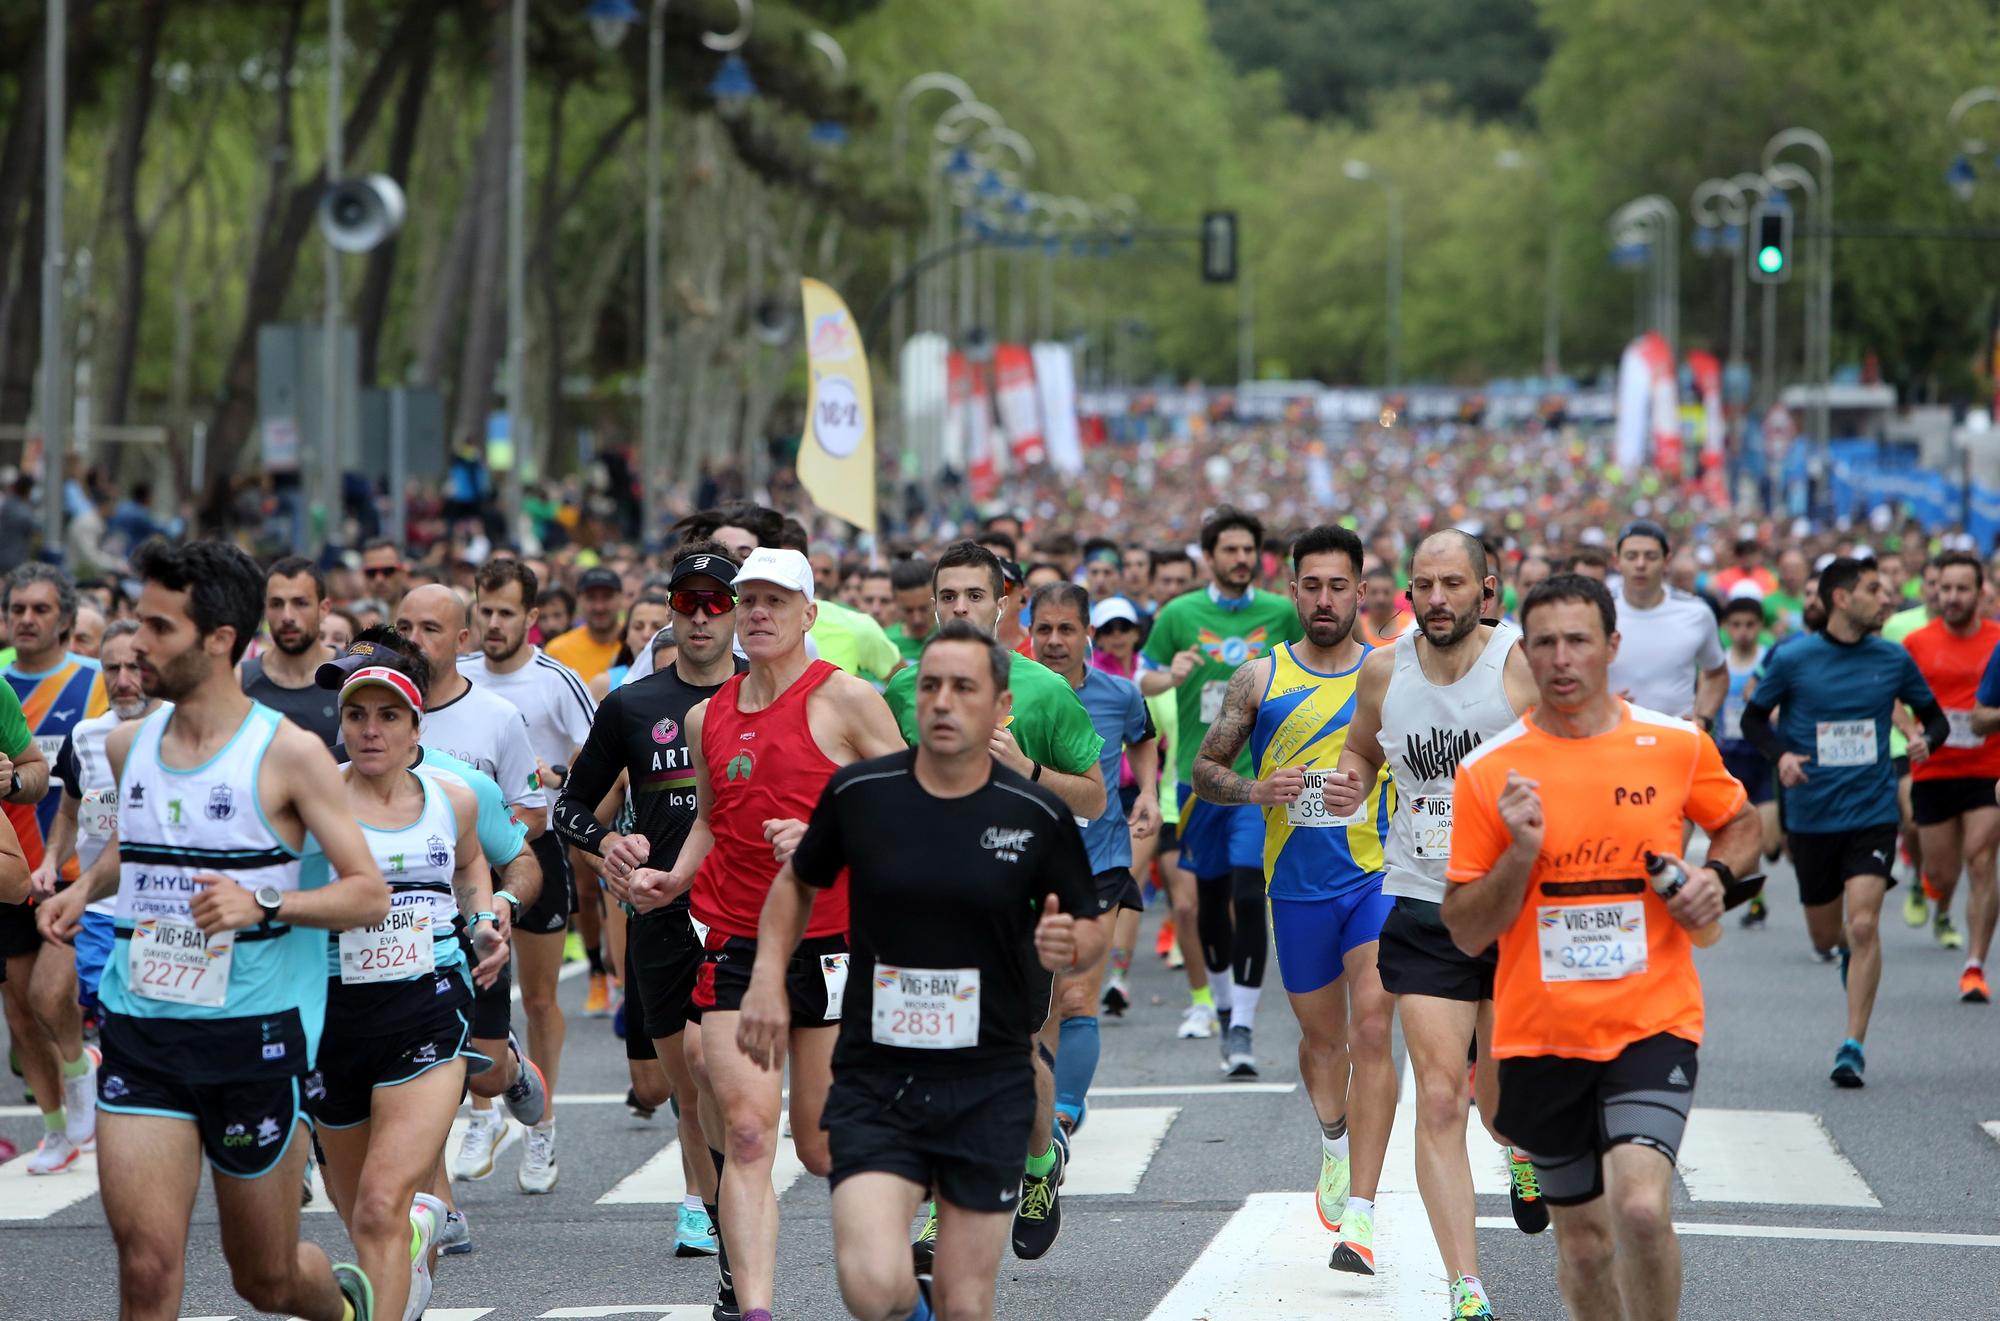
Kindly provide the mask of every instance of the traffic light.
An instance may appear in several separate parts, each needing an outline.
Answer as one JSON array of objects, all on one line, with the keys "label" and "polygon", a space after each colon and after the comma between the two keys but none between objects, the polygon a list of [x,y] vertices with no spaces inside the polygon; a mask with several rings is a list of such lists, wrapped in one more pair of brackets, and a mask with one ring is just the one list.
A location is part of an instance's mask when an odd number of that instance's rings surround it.
[{"label": "traffic light", "polygon": [[1793,274],[1791,257],[1793,214],[1790,208],[1780,203],[1760,202],[1753,212],[1750,227],[1751,242],[1747,248],[1748,274],[1753,282],[1772,284],[1788,282]]},{"label": "traffic light", "polygon": [[1235,211],[1211,211],[1204,214],[1201,230],[1201,259],[1203,280],[1208,283],[1226,284],[1236,282],[1238,266],[1238,252],[1237,248],[1238,218]]}]

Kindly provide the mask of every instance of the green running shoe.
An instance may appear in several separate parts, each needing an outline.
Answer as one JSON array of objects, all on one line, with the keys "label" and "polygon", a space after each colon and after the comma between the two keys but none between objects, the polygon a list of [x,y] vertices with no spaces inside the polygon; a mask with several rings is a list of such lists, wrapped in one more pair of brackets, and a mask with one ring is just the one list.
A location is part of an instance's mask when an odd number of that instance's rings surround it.
[{"label": "green running shoe", "polygon": [[1930,919],[1929,907],[1924,895],[1921,878],[1909,884],[1904,903],[1904,918],[1906,925],[1914,929],[1921,929]]},{"label": "green running shoe", "polygon": [[1948,949],[1958,949],[1963,947],[1964,939],[1947,912],[1940,910],[1933,921],[1934,938],[1939,946]]},{"label": "green running shoe", "polygon": [[1316,1211],[1323,1226],[1331,1232],[1339,1233],[1350,1185],[1350,1159],[1332,1154],[1322,1146],[1322,1164],[1316,1192]]},{"label": "green running shoe", "polygon": [[1333,1252],[1329,1262],[1330,1269],[1371,1276],[1376,1273],[1373,1245],[1373,1227],[1372,1214],[1355,1210],[1351,1207],[1344,1212],[1340,1231],[1341,1237]]},{"label": "green running shoe", "polygon": [[374,1321],[374,1295],[370,1279],[360,1266],[348,1263],[333,1264],[332,1270],[337,1286],[354,1311],[354,1321]]},{"label": "green running shoe", "polygon": [[1510,1180],[1510,1199],[1512,1214],[1518,1229],[1525,1234],[1538,1234],[1547,1229],[1550,1221],[1549,1212],[1541,1197],[1537,1172],[1529,1159],[1510,1150],[1507,1155],[1507,1163]]},{"label": "green running shoe", "polygon": [[1462,1277],[1453,1283],[1451,1321],[1495,1321],[1495,1316],[1488,1301],[1483,1294]]},{"label": "green running shoe", "polygon": [[926,1220],[912,1243],[912,1251],[914,1272],[920,1277],[929,1277],[932,1273],[939,1228],[935,1201],[925,1204]]}]

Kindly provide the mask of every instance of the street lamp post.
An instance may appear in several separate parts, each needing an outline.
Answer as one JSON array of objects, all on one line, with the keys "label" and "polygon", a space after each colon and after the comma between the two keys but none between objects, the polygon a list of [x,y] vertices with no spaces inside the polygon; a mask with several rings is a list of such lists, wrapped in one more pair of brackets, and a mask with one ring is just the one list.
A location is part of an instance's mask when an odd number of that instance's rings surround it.
[{"label": "street lamp post", "polygon": [[1818,389],[1813,409],[1814,425],[1822,468],[1830,439],[1828,393],[1830,385],[1831,290],[1834,258],[1832,228],[1835,220],[1834,159],[1830,146],[1822,135],[1802,127],[1792,127],[1775,134],[1765,145],[1762,162],[1768,176],[1782,154],[1793,147],[1802,147],[1816,155],[1819,164],[1816,239],[1817,262],[1814,282],[1817,305],[1817,330],[1809,372]]},{"label": "street lamp post", "polygon": [[[1823,193],[1813,176],[1799,167],[1783,162],[1771,166],[1764,176],[1772,192],[1781,196],[1789,189],[1796,189],[1804,195],[1807,207],[1800,219],[1809,230],[1815,222],[1824,225]],[[1820,310],[1817,306],[1817,293],[1810,281],[1805,288],[1802,324],[1802,348],[1801,367],[1802,379],[1808,384],[1813,384],[1818,360],[1818,341],[1821,328]]]},{"label": "street lamp post", "polygon": [[1677,357],[1679,348],[1679,331],[1678,213],[1671,202],[1657,194],[1649,194],[1629,202],[1612,216],[1609,226],[1615,244],[1636,231],[1649,235],[1651,322],[1665,340],[1670,352]]},{"label": "street lamp post", "polygon": [[1735,234],[1735,242],[1721,244],[1721,251],[1730,259],[1731,279],[1730,330],[1728,360],[1733,364],[1742,362],[1746,325],[1746,289],[1747,273],[1743,256],[1743,231],[1748,219],[1748,206],[1742,190],[1732,179],[1712,178],[1697,186],[1690,202],[1690,217],[1703,232],[1712,233],[1719,228]]},{"label": "street lamp post", "polygon": [[[1560,375],[1560,218],[1551,198],[1544,199],[1549,216],[1544,282],[1544,313],[1542,371],[1545,379],[1552,381]],[[1545,191],[1552,193],[1553,183],[1547,159],[1540,157],[1529,158],[1518,150],[1506,149],[1497,154],[1495,164],[1501,169],[1516,170],[1532,164],[1541,176]]]},{"label": "street lamp post", "polygon": [[44,226],[41,347],[42,395],[40,407],[43,450],[42,530],[44,555],[59,553],[63,543],[63,466],[66,444],[62,359],[63,186],[67,0],[48,0],[46,15]]},{"label": "street lamp post", "polygon": [[[899,91],[892,109],[892,169],[894,178],[900,183],[906,178],[909,134],[908,118],[916,99],[930,92],[944,92],[954,98],[954,106],[977,100],[969,85],[955,75],[944,72],[929,72],[913,78]],[[892,309],[891,360],[895,361],[907,334],[907,316],[903,300],[899,298]],[[892,288],[899,284],[908,266],[909,244],[907,236],[899,230],[896,234],[892,250]]]},{"label": "street lamp post", "polygon": [[1955,100],[1947,113],[1947,127],[1957,140],[1959,153],[1947,173],[1947,180],[1954,194],[1962,201],[1970,201],[1976,191],[1977,175],[1974,162],[1985,154],[1986,144],[1983,139],[1964,132],[1960,124],[1972,110],[1983,106],[2000,105],[2000,88],[1983,86],[1968,90]]},{"label": "street lamp post", "polygon": [[1344,164],[1343,173],[1351,180],[1376,183],[1384,190],[1387,207],[1385,384],[1392,389],[1400,383],[1402,264],[1402,200],[1400,188],[1390,179],[1359,159],[1350,159]]}]

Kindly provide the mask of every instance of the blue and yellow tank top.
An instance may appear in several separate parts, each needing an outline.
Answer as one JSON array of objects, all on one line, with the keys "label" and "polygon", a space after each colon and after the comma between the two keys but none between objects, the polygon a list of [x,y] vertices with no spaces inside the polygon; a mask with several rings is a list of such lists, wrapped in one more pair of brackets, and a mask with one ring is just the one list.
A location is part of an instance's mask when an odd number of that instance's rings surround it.
[{"label": "blue and yellow tank top", "polygon": [[1306,794],[1296,803],[1264,810],[1266,824],[1265,869],[1268,895],[1279,899],[1328,898],[1368,884],[1379,884],[1385,865],[1384,843],[1394,811],[1393,782],[1385,766],[1356,816],[1336,819],[1327,812],[1319,791],[1326,777],[1337,768],[1353,713],[1360,664],[1342,674],[1325,674],[1303,666],[1287,642],[1274,651],[1272,675],[1261,700],[1249,745],[1259,779],[1291,766],[1306,770]]}]

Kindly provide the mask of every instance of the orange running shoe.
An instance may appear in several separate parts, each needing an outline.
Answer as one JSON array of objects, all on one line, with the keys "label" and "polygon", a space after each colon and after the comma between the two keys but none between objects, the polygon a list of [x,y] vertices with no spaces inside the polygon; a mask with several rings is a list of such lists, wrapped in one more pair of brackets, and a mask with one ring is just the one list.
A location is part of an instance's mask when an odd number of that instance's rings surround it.
[{"label": "orange running shoe", "polygon": [[1163,921],[1156,944],[1156,952],[1162,960],[1169,958],[1176,944],[1176,932],[1174,919],[1170,916]]},{"label": "orange running shoe", "polygon": [[608,1017],[611,1011],[608,974],[599,973],[590,973],[585,1009],[586,1016],[596,1018]]},{"label": "orange running shoe", "polygon": [[1941,902],[1941,896],[1926,871],[1921,878],[1921,887],[1926,899],[1933,903]]},{"label": "orange running shoe", "polygon": [[1968,965],[1962,972],[1959,982],[1959,994],[1962,1002],[1978,1004],[1984,1004],[1990,1001],[1990,989],[1982,968]]}]

